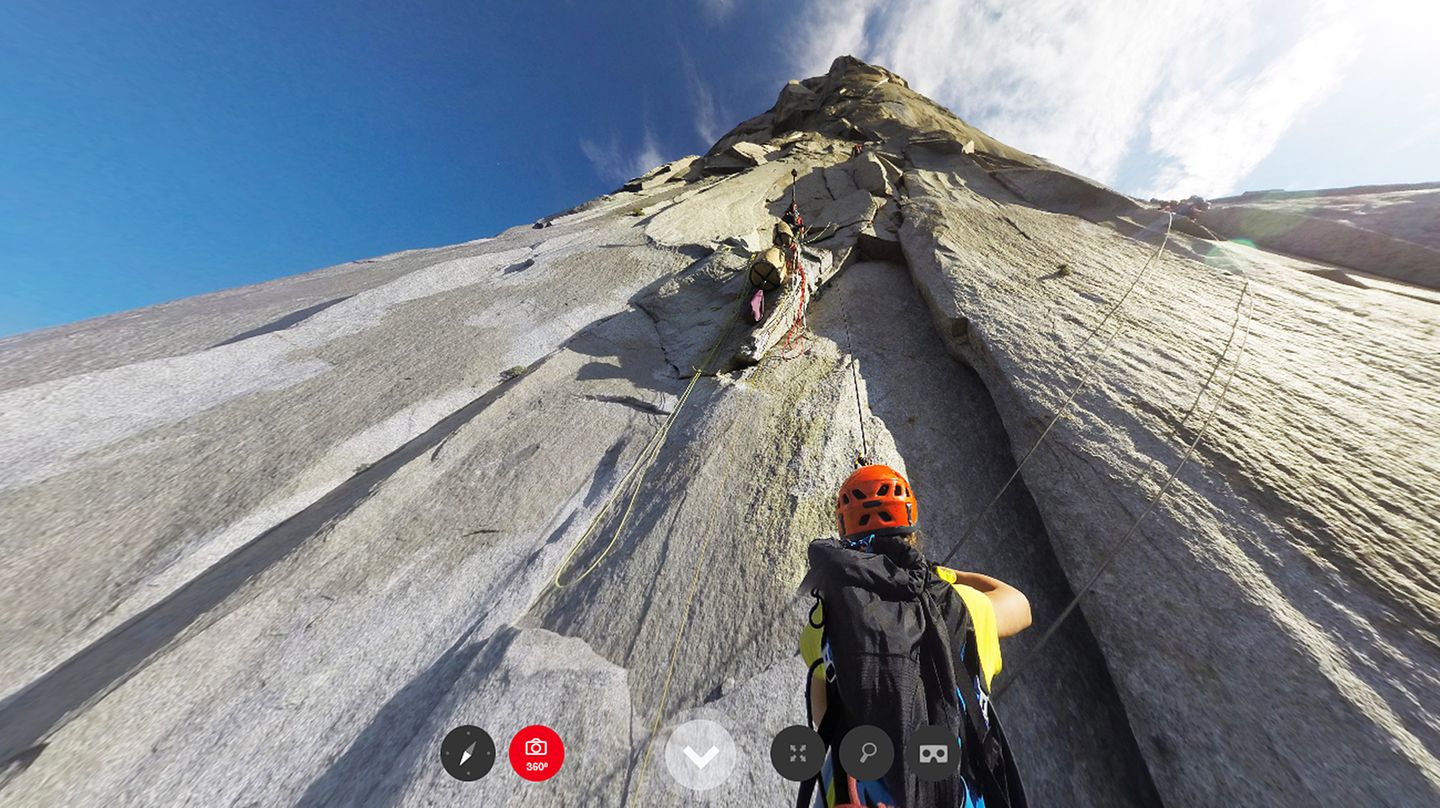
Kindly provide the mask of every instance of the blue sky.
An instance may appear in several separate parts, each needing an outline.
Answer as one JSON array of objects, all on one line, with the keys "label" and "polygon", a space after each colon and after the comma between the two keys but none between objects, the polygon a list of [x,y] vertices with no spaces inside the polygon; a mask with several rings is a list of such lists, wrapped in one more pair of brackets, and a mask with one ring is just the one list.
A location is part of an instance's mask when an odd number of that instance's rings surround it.
[{"label": "blue sky", "polygon": [[661,160],[701,151],[732,125],[769,107],[784,80],[819,74],[834,56],[846,51],[886,65],[990,134],[1133,193],[1218,193],[1255,188],[1440,180],[1440,96],[1436,50],[1424,39],[1440,26],[1435,3],[1385,0],[1370,3],[1224,0],[1186,6],[1133,1],[1006,3],[940,0],[760,3],[756,0],[700,0],[668,3],[282,2],[157,1],[136,4],[9,1],[0,13],[0,336],[400,250],[472,240],[583,202]]}]

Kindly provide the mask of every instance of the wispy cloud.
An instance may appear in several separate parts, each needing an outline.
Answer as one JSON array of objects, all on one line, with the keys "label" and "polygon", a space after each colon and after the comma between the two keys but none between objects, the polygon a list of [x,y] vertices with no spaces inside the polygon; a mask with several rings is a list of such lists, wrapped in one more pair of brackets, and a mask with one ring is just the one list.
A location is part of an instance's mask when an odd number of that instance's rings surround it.
[{"label": "wispy cloud", "polygon": [[1337,86],[1353,46],[1352,29],[1338,9],[1318,7],[1300,18],[1300,34],[1276,55],[1253,70],[1241,68],[1207,74],[1203,70],[1181,79],[1180,86],[1158,99],[1148,117],[1149,148],[1161,158],[1161,165],[1151,185],[1157,194],[1172,196],[1185,188],[1212,195],[1237,190],[1236,184],[1270,153],[1288,128]]},{"label": "wispy cloud", "polygon": [[1339,0],[1212,0],[1202,3],[1166,4],[1137,0],[1051,0],[1020,4],[943,0],[864,0],[838,12],[815,0],[807,16],[819,20],[792,66],[808,75],[822,72],[832,57],[847,52],[895,70],[916,88],[1002,140],[1102,181],[1115,182],[1124,174],[1130,191],[1159,195],[1227,193],[1268,153],[1291,124],[1334,89],[1350,61],[1354,7]]},{"label": "wispy cloud", "polygon": [[621,182],[641,175],[666,161],[660,150],[653,129],[647,125],[637,147],[627,148],[613,131],[609,140],[604,142],[583,138],[579,142],[580,148],[596,172],[601,178],[611,182]]},{"label": "wispy cloud", "polygon": [[727,19],[736,9],[739,0],[699,0],[699,4],[704,14],[709,20],[717,22]]},{"label": "wispy cloud", "polygon": [[690,92],[694,116],[693,123],[696,132],[707,148],[716,142],[727,129],[722,123],[723,117],[720,113],[712,90],[699,74],[689,50],[681,43],[679,47],[682,66]]},{"label": "wispy cloud", "polygon": [[802,16],[810,21],[804,29],[803,39],[792,44],[796,74],[786,78],[800,78],[823,74],[835,57],[848,54],[863,58],[869,52],[868,43],[865,35],[866,23],[879,4],[878,0],[858,0],[841,8],[826,0],[812,0]]}]

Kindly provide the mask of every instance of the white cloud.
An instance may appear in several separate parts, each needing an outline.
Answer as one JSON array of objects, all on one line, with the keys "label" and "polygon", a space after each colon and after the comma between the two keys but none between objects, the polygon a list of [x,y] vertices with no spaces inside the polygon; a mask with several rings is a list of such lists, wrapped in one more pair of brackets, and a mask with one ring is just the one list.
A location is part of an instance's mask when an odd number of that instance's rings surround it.
[{"label": "white cloud", "polygon": [[706,17],[711,21],[718,22],[727,19],[734,11],[737,5],[737,0],[699,0],[699,4]]},{"label": "white cloud", "polygon": [[679,47],[682,65],[691,95],[691,100],[694,107],[694,129],[707,148],[712,145],[728,130],[722,123],[723,118],[719,112],[713,91],[700,75],[687,48],[682,43]]},{"label": "white cloud", "polygon": [[1302,30],[1296,41],[1253,73],[1237,71],[1191,77],[1185,81],[1186,90],[1159,99],[1149,117],[1149,140],[1153,151],[1161,157],[1161,167],[1152,181],[1152,194],[1177,197],[1182,190],[1215,196],[1237,190],[1236,184],[1269,153],[1292,123],[1337,86],[1353,44],[1352,31],[1344,17],[1329,9],[1317,9],[1300,22]]},{"label": "white cloud", "polygon": [[1268,153],[1288,127],[1336,86],[1355,50],[1348,45],[1356,11],[1339,0],[1214,0],[1181,4],[1131,0],[1038,0],[1021,4],[946,0],[894,0],[883,5],[865,0],[837,11],[816,0],[804,16],[819,19],[791,67],[810,76],[823,71],[833,57],[846,52],[895,70],[919,90],[1005,142],[1106,182],[1116,182],[1124,171],[1134,191],[1166,195],[1226,193]]},{"label": "white cloud", "polygon": [[620,182],[639,176],[666,161],[659,149],[653,130],[647,125],[638,149],[628,150],[623,146],[618,135],[612,133],[609,141],[603,143],[586,138],[580,140],[580,148],[598,175],[607,181]]},{"label": "white cloud", "polygon": [[843,55],[859,55],[866,52],[865,28],[866,22],[880,0],[857,0],[843,8],[835,8],[837,4],[821,0],[815,0],[799,17],[808,21],[802,29],[804,37],[801,41],[788,43],[794,49],[796,74],[787,78],[798,78],[824,74],[835,57]]}]

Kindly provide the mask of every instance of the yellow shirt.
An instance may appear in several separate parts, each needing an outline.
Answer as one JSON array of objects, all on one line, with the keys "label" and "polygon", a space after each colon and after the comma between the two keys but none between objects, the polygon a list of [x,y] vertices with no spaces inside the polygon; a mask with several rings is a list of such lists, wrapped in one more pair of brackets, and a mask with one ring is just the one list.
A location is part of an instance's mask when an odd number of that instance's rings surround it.
[{"label": "yellow shirt", "polygon": [[[985,594],[971,587],[958,583],[955,570],[943,567],[936,567],[937,576],[949,583],[961,598],[970,614],[974,628],[983,676],[987,690],[991,687],[992,678],[1001,670],[1002,664],[997,625],[992,603]],[[808,666],[814,666],[816,676],[824,680],[824,667],[813,665],[823,654],[821,645],[822,631],[814,624],[823,623],[823,608],[817,602],[801,635],[800,650],[803,658]],[[957,649],[957,653],[962,653],[964,649]]]}]

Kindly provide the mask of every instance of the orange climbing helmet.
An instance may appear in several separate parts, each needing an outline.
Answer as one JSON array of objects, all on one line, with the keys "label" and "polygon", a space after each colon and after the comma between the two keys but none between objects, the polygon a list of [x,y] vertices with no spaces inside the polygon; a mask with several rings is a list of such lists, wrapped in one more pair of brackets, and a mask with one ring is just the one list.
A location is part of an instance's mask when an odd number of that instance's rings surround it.
[{"label": "orange climbing helmet", "polygon": [[836,516],[840,537],[845,538],[861,535],[901,535],[914,532],[918,519],[918,504],[907,480],[897,471],[886,465],[873,464],[862,466],[852,473],[839,490],[836,500]]}]

